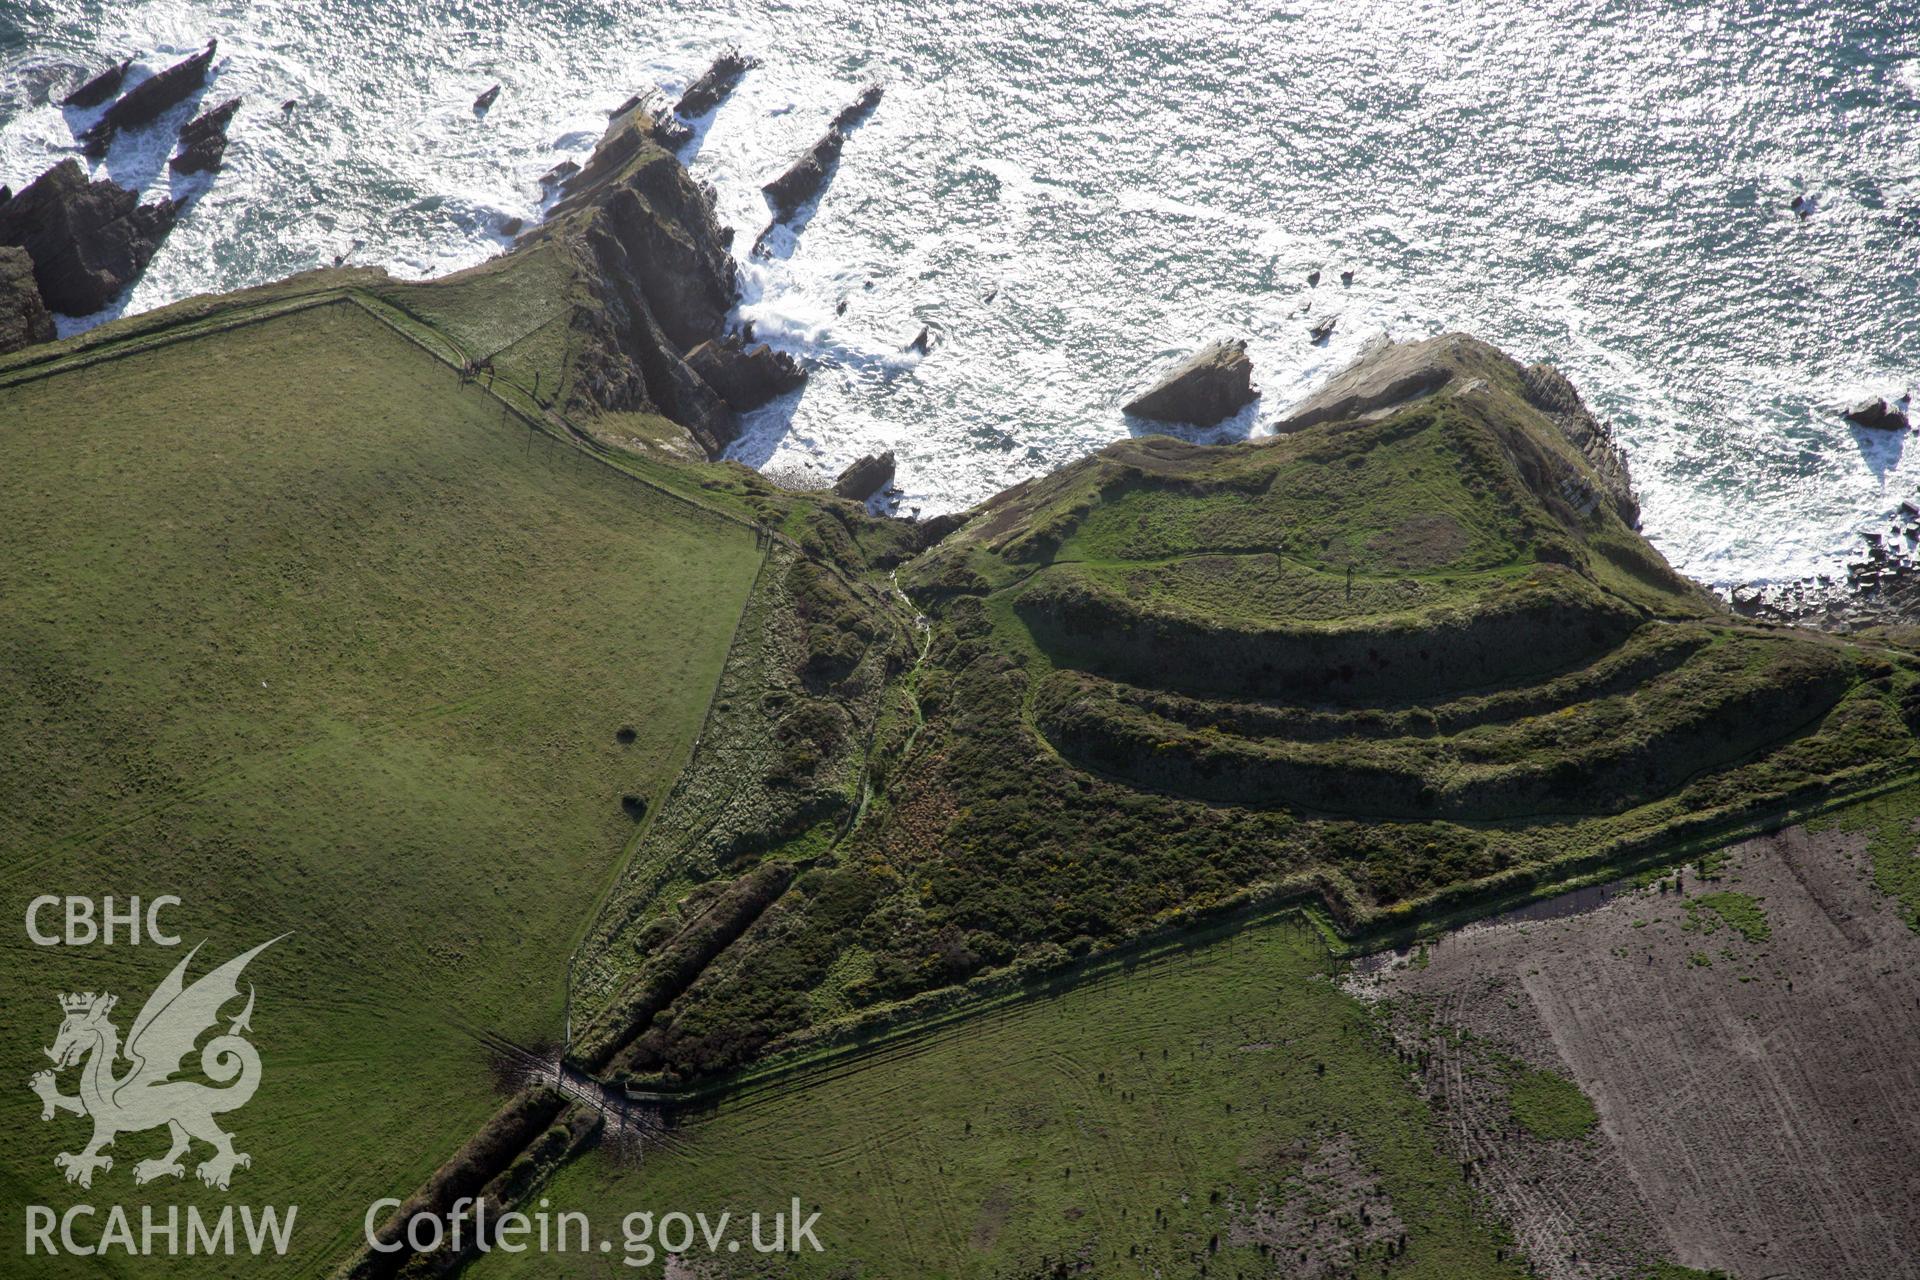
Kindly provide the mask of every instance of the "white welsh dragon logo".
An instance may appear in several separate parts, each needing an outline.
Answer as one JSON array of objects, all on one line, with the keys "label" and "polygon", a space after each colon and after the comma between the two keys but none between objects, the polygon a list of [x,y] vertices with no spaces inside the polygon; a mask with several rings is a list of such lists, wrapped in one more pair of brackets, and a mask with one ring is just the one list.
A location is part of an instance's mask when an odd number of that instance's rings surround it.
[{"label": "white welsh dragon logo", "polygon": [[[174,1077],[202,1034],[217,1022],[221,1008],[239,995],[238,979],[247,964],[278,937],[239,956],[187,986],[184,977],[197,945],[146,1000],[121,1050],[118,1030],[108,1017],[118,1001],[114,995],[86,993],[59,997],[64,1018],[52,1048],[44,1050],[56,1068],[34,1074],[29,1083],[43,1103],[42,1120],[51,1120],[59,1110],[92,1117],[93,1137],[81,1153],[61,1153],[53,1159],[71,1181],[89,1188],[95,1170],[111,1171],[112,1158],[101,1153],[122,1133],[168,1126],[172,1145],[162,1157],[137,1162],[133,1180],[140,1185],[164,1175],[184,1177],[182,1161],[194,1138],[213,1147],[215,1153],[195,1170],[201,1182],[226,1191],[234,1168],[251,1165],[251,1157],[234,1149],[232,1136],[216,1125],[214,1116],[239,1109],[253,1097],[262,1075],[258,1050],[241,1034],[249,1031],[255,996],[250,984],[246,1005],[225,1032],[209,1040],[200,1053],[201,1072],[223,1088]],[[84,1060],[77,1097],[60,1095],[55,1074]],[[132,1066],[116,1077],[115,1059],[123,1055]]]}]

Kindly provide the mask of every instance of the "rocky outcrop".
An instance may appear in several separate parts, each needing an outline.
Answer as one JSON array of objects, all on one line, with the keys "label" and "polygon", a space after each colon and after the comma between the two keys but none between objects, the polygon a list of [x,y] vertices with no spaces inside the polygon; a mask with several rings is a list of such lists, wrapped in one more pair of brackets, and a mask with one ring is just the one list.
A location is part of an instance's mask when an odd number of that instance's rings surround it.
[{"label": "rocky outcrop", "polygon": [[219,171],[228,142],[227,130],[242,101],[236,97],[198,116],[182,127],[179,136],[182,150],[169,160],[170,171],[176,174],[190,174]]},{"label": "rocky outcrop", "polygon": [[1843,415],[1847,421],[1859,426],[1872,429],[1895,431],[1908,429],[1909,423],[1907,415],[1897,404],[1881,398],[1873,398],[1861,402],[1846,410]]},{"label": "rocky outcrop", "polygon": [[791,356],[774,350],[764,343],[749,346],[736,336],[730,335],[724,339],[704,341],[686,354],[687,364],[736,412],[745,412],[759,407],[778,396],[796,389],[805,382],[805,372]]},{"label": "rocky outcrop", "polygon": [[474,101],[473,108],[476,113],[484,113],[489,110],[498,98],[502,90],[502,86],[496,83],[478,95]]},{"label": "rocky outcrop", "polygon": [[896,458],[891,450],[878,455],[863,456],[847,467],[835,480],[833,490],[837,496],[858,501],[865,501],[883,489],[893,481],[896,471]]},{"label": "rocky outcrop", "polygon": [[52,339],[56,336],[54,323],[44,304],[33,276],[32,260],[25,250],[17,247],[0,247],[0,355]]},{"label": "rocky outcrop", "polygon": [[873,84],[865,88],[857,98],[835,116],[830,127],[848,131],[862,122],[876,110],[883,96],[884,86]]},{"label": "rocky outcrop", "polygon": [[60,101],[62,107],[86,109],[98,106],[114,97],[118,92],[133,62],[130,58],[107,68],[83,83]]},{"label": "rocky outcrop", "polygon": [[915,526],[915,549],[920,550],[932,547],[965,525],[970,517],[970,513],[963,511],[943,514],[918,522]]},{"label": "rocky outcrop", "polygon": [[1321,422],[1374,415],[1438,390],[1453,378],[1460,345],[1474,340],[1453,334],[1418,342],[1380,343],[1363,352],[1352,364],[1278,422],[1275,429],[1282,433],[1300,430]]},{"label": "rocky outcrop", "polygon": [[[541,187],[549,190],[562,187],[569,179],[580,172],[581,165],[570,159],[559,162],[538,180]],[[629,112],[637,108],[638,100],[633,100],[627,108]]]},{"label": "rocky outcrop", "polygon": [[1554,423],[1569,442],[1579,449],[1599,480],[1617,515],[1630,527],[1639,528],[1639,507],[1633,490],[1625,452],[1612,437],[1611,428],[1591,414],[1568,379],[1552,364],[1536,363],[1521,370],[1525,399]]},{"label": "rocky outcrop", "polygon": [[171,66],[138,85],[115,102],[80,138],[86,154],[94,159],[103,158],[118,132],[144,127],[203,87],[217,47],[217,41],[211,41],[203,51]]},{"label": "rocky outcrop", "polygon": [[1151,389],[1124,405],[1124,413],[1158,421],[1212,426],[1240,411],[1258,395],[1251,383],[1252,366],[1241,340],[1218,341],[1204,348],[1162,377]]},{"label": "rocky outcrop", "polygon": [[831,169],[841,154],[849,130],[862,121],[876,109],[883,93],[882,86],[874,85],[865,90],[858,99],[838,113],[823,136],[783,174],[763,187],[777,223],[790,220],[804,204],[816,197],[826,184]]},{"label": "rocky outcrop", "polygon": [[33,274],[41,297],[48,308],[69,315],[86,315],[104,308],[140,275],[175,222],[181,204],[172,200],[142,205],[137,194],[106,180],[91,183],[77,160],[65,159],[0,208],[0,244],[24,248],[33,261]]},{"label": "rocky outcrop", "polygon": [[789,221],[803,204],[817,195],[825,183],[828,170],[838,158],[844,145],[845,135],[837,129],[830,129],[812,148],[777,178],[762,187],[777,222]]},{"label": "rocky outcrop", "polygon": [[656,108],[653,104],[659,97],[657,90],[633,95],[618,107],[608,113],[610,119],[624,116],[644,107],[652,118],[650,134],[654,141],[667,150],[676,153],[692,140],[693,130],[673,112]]},{"label": "rocky outcrop", "polygon": [[653,113],[654,124],[650,135],[656,143],[668,151],[677,153],[692,141],[693,130],[672,113],[662,111]]},{"label": "rocky outcrop", "polygon": [[571,407],[583,410],[659,412],[684,426],[703,450],[717,456],[732,440],[737,426],[729,402],[687,362],[688,353],[721,335],[737,294],[736,272],[713,209],[712,194],[696,185],[676,158],[653,140],[653,113],[639,106],[612,120],[589,162],[567,180],[547,221],[520,239],[523,249],[554,244],[573,259],[585,298],[572,322],[580,335],[568,381]]},{"label": "rocky outcrop", "polygon": [[[1524,368],[1493,346],[1463,333],[1449,333],[1428,339],[1395,343],[1379,339],[1338,375],[1274,424],[1276,434],[1292,433],[1324,422],[1378,419],[1451,385],[1466,386],[1478,379],[1518,385],[1525,400],[1557,426],[1561,436],[1581,453],[1600,485],[1600,493],[1582,501],[1605,501],[1627,525],[1637,527],[1639,511],[1624,453],[1613,439],[1610,428],[1589,413],[1571,383],[1552,365],[1541,363]],[[1570,490],[1589,483],[1581,477],[1562,477]]]},{"label": "rocky outcrop", "polygon": [[696,119],[713,111],[735,89],[747,72],[758,66],[758,60],[742,54],[735,48],[723,52],[706,71],[684,93],[674,108],[674,114],[685,120]]}]

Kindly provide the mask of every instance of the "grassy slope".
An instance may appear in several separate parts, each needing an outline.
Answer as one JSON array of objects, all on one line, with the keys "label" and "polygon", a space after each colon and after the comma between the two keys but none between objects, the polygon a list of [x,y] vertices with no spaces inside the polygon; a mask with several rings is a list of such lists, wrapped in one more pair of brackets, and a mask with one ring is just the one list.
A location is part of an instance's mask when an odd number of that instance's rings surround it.
[{"label": "grassy slope", "polygon": [[[530,1041],[558,1036],[566,954],[634,832],[622,794],[662,795],[683,760],[758,560],[751,535],[528,434],[489,399],[356,307],[344,303],[22,385],[0,395],[0,762],[3,909],[16,923],[37,893],[180,895],[171,922],[215,964],[266,937],[294,931],[249,971],[261,991],[253,1026],[267,1069],[258,1097],[228,1121],[255,1165],[236,1174],[234,1200],[300,1205],[296,1271],[322,1272],[354,1234],[368,1200],[407,1191],[496,1104],[484,1054],[463,1024]],[[84,1140],[75,1117],[44,1125],[23,1085],[57,1026],[56,989],[110,989],[121,995],[120,1029],[180,954],[151,947],[46,951],[28,945],[18,924],[0,942],[0,1021],[21,1031],[0,1048],[0,1077],[17,1082],[15,1104],[0,1111],[0,1187],[15,1240],[22,1203],[224,1203],[192,1180],[132,1189],[131,1163],[162,1148],[163,1134],[126,1135],[90,1193],[63,1186],[51,1156]]]},{"label": "grassy slope", "polygon": [[878,740],[872,766],[883,784],[844,844],[652,1024],[638,1070],[681,1079],[735,1069],[827,1012],[893,1018],[904,1001],[1020,963],[1053,963],[1181,924],[1199,911],[1311,893],[1330,899],[1342,924],[1411,932],[1622,863],[1654,859],[1911,771],[1919,757],[1904,714],[1920,670],[1900,652],[1744,626],[1674,572],[1586,486],[1588,473],[1552,424],[1512,395],[1468,389],[1423,401],[1373,424],[1334,424],[1270,441],[1206,448],[1157,437],[1126,441],[987,503],[966,528],[901,570],[900,582],[935,620],[929,653],[910,678],[912,734]]},{"label": "grassy slope", "polygon": [[[1102,1276],[1274,1273],[1254,1242],[1234,1242],[1235,1206],[1278,1194],[1315,1154],[1343,1135],[1407,1229],[1408,1251],[1391,1265],[1394,1276],[1484,1278],[1521,1274],[1494,1256],[1502,1241],[1476,1214],[1458,1168],[1438,1151],[1432,1117],[1374,1033],[1366,1010],[1325,979],[1333,965],[1315,933],[1291,921],[1264,927],[1159,968],[975,1020],[910,1052],[842,1074],[758,1090],[651,1151],[637,1168],[597,1153],[566,1169],[545,1193],[552,1211],[583,1210],[617,1243],[621,1217],[636,1210],[771,1211],[796,1197],[823,1210],[818,1232],[826,1252],[793,1258],[791,1275],[977,1276],[1051,1274],[1048,1261],[1088,1259]],[[470,1271],[476,1280],[609,1274],[604,1256],[492,1256]],[[722,1274],[751,1274],[768,1263],[747,1252],[719,1257]]]},{"label": "grassy slope", "polygon": [[1920,932],[1920,857],[1914,850],[1914,832],[1920,828],[1920,786],[1910,786],[1889,792],[1811,825],[1817,830],[1833,824],[1846,831],[1864,830],[1870,833],[1869,847],[1875,886],[1880,892],[1896,900],[1909,926]]}]

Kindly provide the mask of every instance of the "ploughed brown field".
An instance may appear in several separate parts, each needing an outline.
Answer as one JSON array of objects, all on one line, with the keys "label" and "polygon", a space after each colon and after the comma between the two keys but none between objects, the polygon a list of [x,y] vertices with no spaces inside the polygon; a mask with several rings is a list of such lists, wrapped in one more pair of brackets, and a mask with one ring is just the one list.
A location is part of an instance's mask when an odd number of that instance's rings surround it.
[{"label": "ploughed brown field", "polygon": [[[1680,884],[1588,890],[1448,936],[1426,950],[1365,965],[1353,984],[1386,1005],[1403,1052],[1425,1055],[1421,1075],[1458,1157],[1503,1211],[1542,1277],[1608,1276],[1647,1254],[1746,1279],[1920,1277],[1920,940],[1891,900],[1874,891],[1864,836],[1796,827],[1733,846],[1708,878],[1689,866]],[[1530,1067],[1566,1075],[1590,1098],[1598,1123],[1586,1138],[1538,1138],[1516,1120],[1508,1099],[1513,1078]]]}]

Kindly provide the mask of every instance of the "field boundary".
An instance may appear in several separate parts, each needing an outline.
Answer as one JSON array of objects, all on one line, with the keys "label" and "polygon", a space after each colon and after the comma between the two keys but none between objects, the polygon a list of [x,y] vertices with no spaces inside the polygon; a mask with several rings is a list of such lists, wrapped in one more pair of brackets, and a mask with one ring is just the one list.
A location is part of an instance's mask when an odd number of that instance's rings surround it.
[{"label": "field boundary", "polygon": [[[1451,908],[1412,919],[1417,904],[1404,904],[1367,919],[1352,909],[1351,889],[1324,873],[1308,873],[1250,888],[1201,917],[1175,923],[1060,969],[992,974],[971,992],[964,987],[939,988],[899,1005],[869,1011],[823,1031],[818,1046],[794,1046],[744,1071],[692,1086],[627,1084],[629,1100],[700,1111],[777,1084],[812,1078],[939,1035],[974,1018],[999,1013],[1092,983],[1108,982],[1161,959],[1209,946],[1295,914],[1321,933],[1334,957],[1342,960],[1392,950],[1528,905],[1650,869],[1686,863],[1733,843],[1762,836],[1857,805],[1911,784],[1920,772],[1911,770],[1894,777],[1875,779],[1809,806],[1778,805],[1761,812],[1716,816],[1699,833],[1678,838],[1652,837],[1640,848],[1600,854],[1592,867],[1511,887],[1477,882]],[[1559,865],[1594,861],[1596,854],[1570,856]],[[1345,908],[1351,922],[1343,928],[1333,901]]]}]

